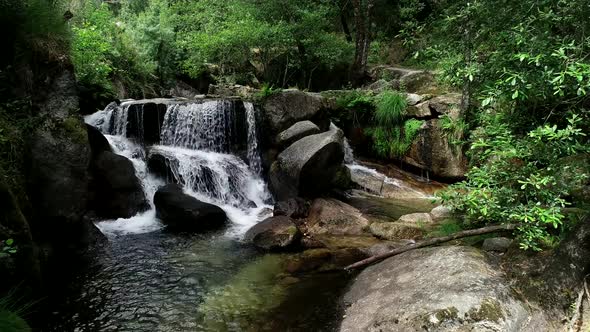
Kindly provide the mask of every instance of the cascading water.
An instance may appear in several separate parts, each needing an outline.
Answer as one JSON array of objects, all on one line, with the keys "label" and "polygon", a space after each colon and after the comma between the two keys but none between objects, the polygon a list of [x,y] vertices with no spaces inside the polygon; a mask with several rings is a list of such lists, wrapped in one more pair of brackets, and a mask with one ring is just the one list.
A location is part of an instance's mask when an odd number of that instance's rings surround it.
[{"label": "cascading water", "polygon": [[366,190],[376,194],[383,195],[383,192],[389,190],[410,192],[419,197],[431,197],[415,189],[405,183],[399,179],[395,179],[381,173],[375,169],[368,167],[357,162],[354,156],[354,152],[348,140],[345,137],[344,144],[344,161],[346,166],[350,169],[353,182],[355,182]]},{"label": "cascading water", "polygon": [[[144,105],[131,102],[125,103],[118,107],[110,105],[104,110],[86,117],[86,122],[100,129],[113,147],[115,152],[126,157],[132,161],[152,209],[127,220],[103,221],[97,225],[104,233],[111,234],[140,233],[153,231],[162,227],[155,217],[155,212],[152,200],[158,187],[169,181],[181,184],[186,192],[203,201],[218,205],[224,209],[234,226],[228,230],[228,234],[239,236],[263,217],[270,206],[271,197],[261,176],[261,163],[257,137],[255,107],[250,103],[243,103],[243,109],[236,101],[220,100],[210,100],[197,103],[168,103],[161,125],[158,123],[160,145],[147,146],[144,141],[145,131],[144,123],[148,115]],[[172,174],[172,178],[162,179],[150,173],[147,164],[148,159],[155,155],[163,157]],[[240,144],[245,140],[248,145],[244,148],[248,164],[232,153],[240,149]],[[130,122],[135,126],[130,132]]]}]

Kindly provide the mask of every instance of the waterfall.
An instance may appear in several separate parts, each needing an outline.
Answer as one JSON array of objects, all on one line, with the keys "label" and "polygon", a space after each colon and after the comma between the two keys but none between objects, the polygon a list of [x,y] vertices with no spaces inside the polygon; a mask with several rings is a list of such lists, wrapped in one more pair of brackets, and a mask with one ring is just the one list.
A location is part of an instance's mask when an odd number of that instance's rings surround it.
[{"label": "waterfall", "polygon": [[230,152],[230,140],[234,134],[232,131],[234,118],[232,113],[234,110],[230,101],[206,101],[202,103],[180,104],[170,106],[166,112],[163,125],[161,132],[161,143],[165,145],[181,147],[198,150],[203,149],[218,152]]},{"label": "waterfall", "polygon": [[250,168],[257,174],[260,175],[262,172],[262,163],[258,143],[258,135],[256,125],[256,111],[254,105],[249,102],[244,103],[246,110],[246,116],[248,127],[248,135],[247,133],[248,147],[247,156]]},{"label": "waterfall", "polygon": [[[200,102],[167,104],[164,116],[148,114],[158,109],[142,104],[131,102],[117,106],[112,104],[103,110],[86,117],[85,121],[101,130],[117,154],[123,155],[132,161],[152,209],[127,220],[104,221],[97,225],[104,233],[111,234],[140,233],[153,231],[163,227],[155,218],[153,197],[158,188],[168,181],[181,184],[186,193],[202,201],[218,205],[225,210],[233,225],[228,231],[228,235],[239,236],[268,214],[272,198],[261,176],[261,162],[254,104],[230,100],[209,100]],[[163,158],[172,178],[163,179],[149,172],[148,161],[155,156]],[[151,146],[144,141],[144,137],[155,135],[144,131],[158,129],[159,142]],[[155,126],[148,126],[144,123],[149,118],[163,121]],[[243,153],[248,163],[237,156]]]}]

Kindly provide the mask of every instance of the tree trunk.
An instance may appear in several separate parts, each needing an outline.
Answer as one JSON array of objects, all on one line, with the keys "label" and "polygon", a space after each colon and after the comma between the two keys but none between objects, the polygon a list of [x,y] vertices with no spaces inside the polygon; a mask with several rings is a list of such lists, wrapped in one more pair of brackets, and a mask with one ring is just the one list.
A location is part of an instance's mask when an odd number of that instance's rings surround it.
[{"label": "tree trunk", "polygon": [[379,255],[373,256],[355,263],[346,267],[345,270],[350,270],[366,266],[387,258],[412,250],[437,244],[454,240],[460,238],[492,233],[500,231],[513,230],[518,226],[514,224],[490,226],[477,229],[462,231],[456,233],[448,236],[429,239],[410,245],[392,250],[392,251]]},{"label": "tree trunk", "polygon": [[353,42],[353,38],[349,27],[346,15],[346,11],[348,2],[348,0],[341,0],[340,3],[340,19],[343,32],[345,35],[347,41],[349,42]]},{"label": "tree trunk", "polygon": [[374,0],[352,0],[354,12],[355,28],[356,28],[355,35],[356,36],[355,43],[355,55],[354,62],[351,69],[351,81],[357,85],[361,84],[366,76],[369,51],[371,40],[370,32],[371,20],[371,12],[374,5]]}]

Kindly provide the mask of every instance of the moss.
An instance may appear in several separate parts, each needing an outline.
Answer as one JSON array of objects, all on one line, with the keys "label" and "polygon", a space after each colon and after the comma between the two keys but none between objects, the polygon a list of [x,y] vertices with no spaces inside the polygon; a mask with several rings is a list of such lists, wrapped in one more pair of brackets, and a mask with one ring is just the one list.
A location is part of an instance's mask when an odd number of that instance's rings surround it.
[{"label": "moss", "polygon": [[87,133],[85,128],[83,124],[79,118],[75,116],[70,116],[61,123],[61,127],[65,130],[65,134],[69,137],[75,142],[81,144],[85,144],[87,141]]},{"label": "moss", "polygon": [[450,321],[458,319],[458,309],[455,307],[448,307],[450,308],[443,309],[438,311],[434,314],[437,320],[440,322]]},{"label": "moss", "polygon": [[505,319],[501,304],[497,300],[490,298],[485,298],[481,303],[479,309],[474,308],[470,309],[466,315],[472,320],[477,321],[489,321],[497,323]]},{"label": "moss", "polygon": [[288,234],[292,236],[296,235],[298,232],[298,231],[297,227],[293,226],[289,226],[291,227],[288,227],[286,231],[287,233]]}]

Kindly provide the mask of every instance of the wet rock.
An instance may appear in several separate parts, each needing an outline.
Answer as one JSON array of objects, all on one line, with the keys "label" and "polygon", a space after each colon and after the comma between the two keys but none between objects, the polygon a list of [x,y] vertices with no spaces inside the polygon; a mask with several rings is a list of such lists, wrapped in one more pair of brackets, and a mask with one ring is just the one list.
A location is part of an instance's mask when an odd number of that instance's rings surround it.
[{"label": "wet rock", "polygon": [[459,179],[464,177],[467,167],[467,161],[460,146],[451,146],[442,128],[440,119],[432,119],[425,122],[420,128],[408,152],[402,159],[406,163],[424,170],[430,172],[431,176],[452,179]]},{"label": "wet rock", "polygon": [[[63,119],[53,118],[48,119],[31,135],[30,168],[26,181],[34,185],[29,194],[36,216],[32,221],[39,224],[41,234],[52,234],[59,230],[62,226],[66,228],[70,225],[79,223],[86,211],[89,198],[89,177],[88,170],[91,158],[91,154],[86,127],[80,118],[72,116]],[[54,97],[60,99],[59,95]]]},{"label": "wet rock", "polygon": [[506,252],[510,246],[512,244],[513,240],[505,237],[498,237],[494,238],[489,238],[485,239],[482,246],[482,250],[487,251],[502,252]]},{"label": "wet rock", "polygon": [[337,235],[360,235],[367,234],[369,222],[361,213],[360,211],[347,204],[335,199],[325,199],[321,198],[313,201],[306,224],[308,233],[316,235],[324,234]]},{"label": "wet rock", "polygon": [[452,210],[445,206],[441,205],[431,210],[430,214],[433,220],[435,221],[439,221],[447,219],[454,217],[453,216]]},{"label": "wet rock", "polygon": [[317,124],[320,128],[325,130],[329,126],[329,121],[326,110],[331,108],[330,101],[319,94],[313,93],[309,93],[294,89],[289,89],[273,94],[265,99],[262,106],[265,116],[272,132],[276,134],[288,128],[299,121],[310,120]]},{"label": "wet rock", "polygon": [[288,249],[296,245],[298,241],[301,237],[301,233],[296,226],[292,219],[286,216],[276,216],[268,218],[249,229],[245,236],[245,240],[248,242],[252,242],[257,248],[270,251],[279,251]]},{"label": "wet rock", "polygon": [[411,213],[413,214],[409,214],[401,216],[398,221],[402,223],[414,224],[415,225],[426,224],[430,224],[434,222],[434,221],[429,213]]},{"label": "wet rock", "polygon": [[140,182],[136,175],[135,170],[131,161],[124,157],[108,151],[104,151],[97,156],[93,161],[92,169],[93,180],[92,187],[94,188],[95,196],[92,205],[99,216],[106,218],[129,218],[140,212],[147,210],[149,207]]},{"label": "wet rock", "polygon": [[86,124],[86,128],[88,136],[89,143],[93,156],[97,155],[104,151],[112,152],[112,149],[107,139],[96,127]]},{"label": "wet rock", "polygon": [[288,146],[298,140],[304,137],[320,133],[319,127],[310,121],[301,121],[296,123],[284,131],[277,135],[276,141],[279,146]]},{"label": "wet rock", "polygon": [[299,140],[280,153],[277,161],[271,167],[269,176],[271,188],[277,199],[282,200],[298,196],[311,197],[317,196],[329,191],[333,186],[334,179],[341,167],[344,158],[343,143],[344,136],[341,130],[333,126],[328,132],[305,137]]},{"label": "wet rock", "polygon": [[415,224],[404,223],[398,222],[373,222],[369,227],[370,232],[375,236],[381,239],[389,240],[410,239],[420,239],[424,236],[426,232],[424,228],[420,227]]},{"label": "wet rock", "polygon": [[360,273],[344,297],[346,309],[339,331],[343,332],[370,331],[512,331],[542,331],[545,320],[543,315],[533,312],[531,308],[516,297],[501,273],[487,263],[479,250],[469,247],[437,247],[410,251],[369,267]]},{"label": "wet rock", "polygon": [[308,215],[311,203],[299,197],[295,198],[291,198],[287,200],[279,202],[275,204],[273,212],[274,216],[285,216],[296,219],[306,218]]},{"label": "wet rock", "polygon": [[227,217],[224,211],[218,206],[200,201],[195,198],[184,193],[181,186],[174,184],[169,184],[157,190],[154,199],[154,203],[156,207],[156,216],[170,229],[178,231],[185,231],[196,232],[217,229],[226,225],[227,221]]}]

